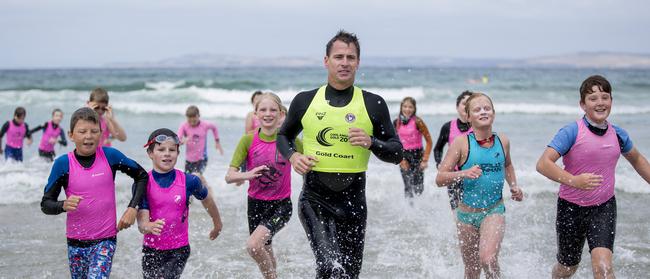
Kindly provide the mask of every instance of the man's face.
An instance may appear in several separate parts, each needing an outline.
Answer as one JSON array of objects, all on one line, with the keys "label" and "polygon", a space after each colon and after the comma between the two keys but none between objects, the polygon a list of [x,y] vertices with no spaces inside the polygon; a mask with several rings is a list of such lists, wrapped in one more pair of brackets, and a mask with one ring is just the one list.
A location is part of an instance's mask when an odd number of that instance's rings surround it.
[{"label": "man's face", "polygon": [[347,44],[344,42],[336,40],[333,44],[329,56],[325,56],[324,63],[328,71],[328,82],[335,86],[342,87],[338,89],[346,88],[354,84],[355,75],[359,65],[359,58],[357,54],[357,48],[353,43]]}]

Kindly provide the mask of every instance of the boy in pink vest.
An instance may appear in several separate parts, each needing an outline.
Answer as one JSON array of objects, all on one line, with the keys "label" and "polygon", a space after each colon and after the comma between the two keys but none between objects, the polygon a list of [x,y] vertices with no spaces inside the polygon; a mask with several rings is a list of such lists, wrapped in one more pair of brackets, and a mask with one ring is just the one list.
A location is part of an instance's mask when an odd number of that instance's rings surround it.
[{"label": "boy in pink vest", "polygon": [[[616,165],[621,154],[631,163],[634,169],[650,184],[650,165],[644,156],[635,148],[626,131],[606,121],[613,102],[611,85],[603,76],[595,75],[585,79],[580,88],[580,107],[585,113],[583,117],[559,130],[538,161],[537,170],[546,177],[561,184],[557,206],[556,228],[558,248],[557,261],[552,271],[552,278],[568,278],[576,272],[580,261],[585,239],[588,243],[592,261],[593,278],[614,278],[614,269],[612,263],[616,226],[615,171]],[[555,162],[562,156],[564,169],[560,168]]]},{"label": "boy in pink vest", "polygon": [[112,139],[116,139],[123,142],[126,141],[126,133],[114,116],[112,108],[109,104],[109,96],[107,91],[102,88],[95,88],[91,93],[87,106],[96,111],[100,117],[100,124],[102,131],[100,146],[111,146]]},{"label": "boy in pink vest", "polygon": [[201,176],[206,167],[208,159],[207,154],[207,139],[208,131],[212,131],[215,141],[215,146],[221,155],[223,155],[223,150],[220,144],[217,127],[212,123],[200,119],[199,108],[193,105],[187,108],[186,113],[187,121],[181,124],[178,133],[181,145],[186,144],[186,155],[185,172],[195,174]]},{"label": "boy in pink vest", "polygon": [[[72,278],[109,278],[116,245],[116,236],[118,231],[130,227],[135,221],[137,212],[136,208],[144,195],[147,187],[148,175],[143,168],[116,149],[99,145],[101,136],[100,119],[96,112],[89,108],[81,108],[74,112],[71,118],[69,136],[75,144],[75,150],[57,158],[54,163],[42,198],[41,209],[45,214],[54,215],[66,212],[66,231],[69,265]],[[116,201],[114,177],[118,170],[132,177],[134,181],[133,195],[126,210],[119,221],[116,220]],[[58,197],[62,189],[65,190],[66,199],[59,202]]]},{"label": "boy in pink vest", "polygon": [[28,126],[24,121],[26,116],[26,110],[22,107],[16,107],[13,120],[7,121],[2,127],[0,131],[0,154],[3,154],[2,143],[2,138],[7,134],[7,139],[4,152],[5,160],[23,161],[23,154],[22,149],[24,140],[27,139],[27,144],[31,145],[32,141]]},{"label": "boy in pink vest", "polygon": [[[63,112],[57,108],[52,111],[52,119],[46,122],[42,125],[38,126],[29,131],[32,134],[37,131],[42,130],[43,134],[40,142],[38,152],[39,152],[39,156],[49,162],[53,162],[55,157],[55,153],[54,148],[57,142],[63,146],[67,146],[67,142],[65,136],[64,130],[61,128],[60,123],[63,117]],[[56,138],[60,138],[58,142]]]},{"label": "boy in pink vest", "polygon": [[209,234],[209,239],[214,240],[218,236],[222,228],[219,212],[210,190],[197,176],[175,169],[175,165],[179,154],[179,146],[180,142],[176,134],[171,130],[163,128],[153,131],[145,145],[153,164],[153,169],[149,173],[147,192],[138,212],[138,222],[140,231],[144,234],[142,266],[144,278],[180,278],[190,254],[189,234],[189,205],[191,196],[199,199],[213,221],[213,228]]}]

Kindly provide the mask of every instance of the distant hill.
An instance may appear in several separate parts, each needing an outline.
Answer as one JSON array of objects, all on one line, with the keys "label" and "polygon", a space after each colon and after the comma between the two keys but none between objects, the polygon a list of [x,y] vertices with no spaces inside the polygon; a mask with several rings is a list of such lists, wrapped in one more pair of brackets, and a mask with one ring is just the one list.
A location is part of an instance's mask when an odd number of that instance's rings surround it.
[{"label": "distant hill", "polygon": [[[525,59],[485,59],[463,58],[419,57],[362,57],[362,66],[367,67],[483,67],[506,68],[604,68],[627,69],[650,69],[650,54],[642,54],[603,52],[583,52],[579,53],[551,56],[537,57]],[[143,62],[112,63],[105,66],[112,68],[215,68],[238,67],[319,67],[323,64],[322,57],[251,57],[209,54],[191,54],[157,61]]]}]

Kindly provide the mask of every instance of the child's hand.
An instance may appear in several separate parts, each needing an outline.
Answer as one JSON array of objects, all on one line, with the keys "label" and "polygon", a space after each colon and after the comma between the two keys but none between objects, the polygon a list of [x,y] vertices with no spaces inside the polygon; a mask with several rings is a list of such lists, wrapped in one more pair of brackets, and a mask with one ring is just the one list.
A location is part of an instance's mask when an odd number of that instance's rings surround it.
[{"label": "child's hand", "polygon": [[103,117],[104,117],[108,120],[113,120],[112,107],[109,105],[108,104],[105,108],[105,113],[104,111]]},{"label": "child's hand", "polygon": [[512,200],[517,201],[522,201],[524,197],[523,192],[519,186],[515,185],[515,186],[510,187],[511,197]]},{"label": "child's hand", "polygon": [[224,152],[219,142],[217,142],[216,144],[216,148],[219,152],[221,156],[222,154],[223,156]]},{"label": "child's hand", "polygon": [[127,209],[122,216],[119,222],[118,223],[117,229],[121,231],[122,230],[128,228],[135,223],[135,220],[137,215],[137,211],[135,208],[129,207]]},{"label": "child's hand", "polygon": [[428,169],[428,162],[426,161],[422,161],[420,164],[420,170],[422,170],[422,171],[426,169],[427,167]]},{"label": "child's hand", "polygon": [[27,145],[30,146],[33,142],[33,140],[31,138],[27,138],[26,141]]},{"label": "child's hand", "polygon": [[400,163],[400,168],[403,170],[407,170],[409,168],[409,164],[408,161],[404,160],[403,159]]},{"label": "child's hand", "polygon": [[482,171],[478,165],[475,165],[468,169],[463,172],[463,177],[470,179],[475,179],[479,178],[482,174]]},{"label": "child's hand", "polygon": [[80,196],[72,195],[65,200],[64,199],[63,209],[64,211],[69,212],[76,210],[80,201],[80,200],[84,199]]},{"label": "child's hand", "polygon": [[603,176],[592,173],[582,173],[582,174],[574,176],[569,182],[570,185],[576,188],[587,190],[591,190],[595,188],[600,186],[603,181]]},{"label": "child's hand", "polygon": [[216,222],[214,223],[214,227],[211,231],[209,235],[209,239],[212,240],[216,239],[219,235],[222,229],[222,223],[220,219]]},{"label": "child's hand", "polygon": [[146,234],[152,234],[157,236],[160,235],[163,228],[165,224],[164,220],[160,219],[157,219],[157,220],[153,222],[149,222],[144,226],[143,227],[143,233]]},{"label": "child's hand", "polygon": [[256,167],[249,171],[244,173],[245,177],[246,180],[250,180],[258,177],[262,175],[263,173],[264,172],[269,170],[269,169],[266,165],[263,165]]}]

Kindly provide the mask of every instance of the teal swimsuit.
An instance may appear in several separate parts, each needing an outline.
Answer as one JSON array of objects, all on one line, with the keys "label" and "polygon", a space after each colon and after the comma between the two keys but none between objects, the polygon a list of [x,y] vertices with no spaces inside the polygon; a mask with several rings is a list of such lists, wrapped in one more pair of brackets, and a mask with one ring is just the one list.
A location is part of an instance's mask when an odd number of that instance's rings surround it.
[{"label": "teal swimsuit", "polygon": [[457,211],[457,217],[459,221],[479,228],[483,219],[489,215],[496,214],[505,214],[505,208],[502,201],[502,192],[505,175],[505,153],[499,137],[495,134],[495,138],[493,146],[488,148],[482,147],[477,142],[474,133],[467,135],[469,144],[467,161],[461,166],[461,170],[466,170],[478,164],[482,171],[482,175],[476,179],[470,179],[466,178],[463,180],[464,190],[462,200],[464,204],[472,208],[487,209],[481,212],[465,212],[459,209]]}]

